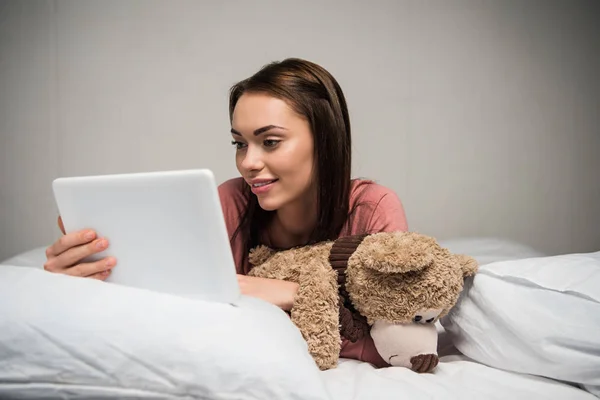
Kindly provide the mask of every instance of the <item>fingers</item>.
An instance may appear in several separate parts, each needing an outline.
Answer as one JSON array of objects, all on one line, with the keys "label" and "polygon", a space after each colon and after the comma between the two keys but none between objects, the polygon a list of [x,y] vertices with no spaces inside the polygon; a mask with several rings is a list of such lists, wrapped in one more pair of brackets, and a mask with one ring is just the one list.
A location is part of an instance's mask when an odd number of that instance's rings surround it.
[{"label": "fingers", "polygon": [[66,234],[65,228],[64,227],[61,216],[59,214],[58,219],[58,224],[59,228],[63,234]]},{"label": "fingers", "polygon": [[96,233],[91,230],[83,230],[81,231],[75,232],[64,235],[53,244],[47,248],[46,253],[47,258],[54,257],[59,255],[69,249],[73,247],[78,246],[82,244],[88,243],[96,238]]},{"label": "fingers", "polygon": [[54,258],[54,262],[56,263],[55,267],[60,268],[68,267],[78,263],[85,258],[105,250],[108,248],[108,241],[104,238],[99,238],[87,244],[73,247]]},{"label": "fingers", "polygon": [[103,280],[107,278],[111,270],[115,267],[116,263],[116,259],[113,257],[108,257],[101,260],[94,262],[86,263],[82,263],[70,268],[66,269],[63,273],[67,275],[82,277],[88,277]]},{"label": "fingers", "polygon": [[101,280],[103,281],[107,279],[110,274],[112,270],[107,270],[105,271],[96,273],[87,277],[87,278]]},{"label": "fingers", "polygon": [[109,244],[105,238],[97,238],[96,232],[92,230],[83,230],[66,234],[64,226],[60,215],[57,221],[60,229],[64,235],[52,245],[46,249],[47,262],[43,265],[46,271],[81,277],[88,277],[93,279],[104,280],[110,275],[112,269],[116,264],[116,259],[113,257],[107,257],[97,261],[92,262],[80,263],[80,261],[92,255],[103,251],[107,249]]},{"label": "fingers", "polygon": [[[78,245],[70,248],[64,251],[57,256],[52,255],[56,248],[61,248],[61,246],[66,246],[69,241],[66,235],[47,250],[48,259],[44,266],[45,270],[51,272],[62,273],[75,276],[82,276],[87,277],[110,269],[116,265],[116,259],[113,257],[108,257],[97,261],[85,263],[80,263],[80,261],[96,253],[102,252],[108,248],[109,242],[104,238],[100,238],[88,243]],[[74,240],[70,237],[71,243],[78,243],[82,240]],[[94,278],[102,278],[102,276],[97,276]]]},{"label": "fingers", "polygon": [[[72,247],[56,256],[53,255],[53,248],[60,246],[66,246],[64,243],[68,242],[67,236],[64,236],[46,251],[47,257],[47,261],[44,265],[44,269],[51,272],[59,272],[78,263],[83,259],[89,256],[102,251],[108,247],[108,241],[104,238],[95,240],[90,243]],[[62,240],[64,242],[59,244]]]}]

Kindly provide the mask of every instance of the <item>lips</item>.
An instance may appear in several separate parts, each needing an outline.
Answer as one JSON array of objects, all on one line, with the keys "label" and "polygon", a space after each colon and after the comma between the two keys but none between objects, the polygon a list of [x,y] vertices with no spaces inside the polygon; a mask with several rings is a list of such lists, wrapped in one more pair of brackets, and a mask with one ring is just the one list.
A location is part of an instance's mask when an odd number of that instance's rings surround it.
[{"label": "lips", "polygon": [[260,180],[254,180],[250,182],[250,185],[254,188],[262,187],[275,182],[278,180],[276,179],[272,179],[268,180],[262,179]]},{"label": "lips", "polygon": [[256,179],[258,180],[253,180],[249,182],[252,192],[257,195],[264,194],[268,192],[273,186],[273,184],[277,182],[279,180],[275,179],[262,179],[260,180]]}]

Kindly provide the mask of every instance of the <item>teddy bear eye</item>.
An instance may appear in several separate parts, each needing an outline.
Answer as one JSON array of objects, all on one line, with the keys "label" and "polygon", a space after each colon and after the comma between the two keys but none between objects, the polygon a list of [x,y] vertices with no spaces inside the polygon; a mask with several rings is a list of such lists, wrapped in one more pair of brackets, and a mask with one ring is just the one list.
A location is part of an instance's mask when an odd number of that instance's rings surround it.
[{"label": "teddy bear eye", "polygon": [[421,321],[422,320],[422,316],[417,315],[417,316],[414,317],[414,321],[417,322]]},{"label": "teddy bear eye", "polygon": [[431,318],[425,321],[428,323],[429,323],[433,322],[434,318]]}]

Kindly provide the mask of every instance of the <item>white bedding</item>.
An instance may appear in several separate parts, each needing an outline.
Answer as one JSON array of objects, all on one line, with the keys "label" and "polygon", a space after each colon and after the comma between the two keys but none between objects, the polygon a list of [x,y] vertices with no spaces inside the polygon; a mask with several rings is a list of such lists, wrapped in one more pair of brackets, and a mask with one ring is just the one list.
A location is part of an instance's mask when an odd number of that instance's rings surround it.
[{"label": "white bedding", "polygon": [[342,360],[338,369],[322,372],[328,390],[332,399],[341,400],[377,400],[408,399],[412,400],[427,399],[440,399],[513,400],[546,400],[550,399],[589,400],[598,400],[595,396],[578,388],[549,379],[499,370],[469,360],[464,355],[441,357],[439,366],[433,374],[416,374],[406,369],[389,368],[385,369],[375,369],[367,364],[351,360]]},{"label": "white bedding", "polygon": [[600,251],[596,252],[502,261],[482,266],[475,278],[467,281],[462,295],[457,304],[441,322],[448,338],[461,353],[479,362],[495,368],[546,377],[577,384],[600,397]]},{"label": "white bedding", "polygon": [[18,266],[0,266],[0,398],[200,398],[237,399],[240,392],[251,399],[296,399],[297,388],[302,388],[302,399],[328,400],[319,371],[309,354],[306,343],[285,313],[275,306],[254,298],[244,297],[235,305],[202,301],[85,279],[50,273],[42,270]]},{"label": "white bedding", "polygon": [[[2,371],[2,355],[19,350],[35,361],[35,357],[42,357],[46,350],[39,340],[36,348],[28,347],[27,343],[16,344],[21,349],[7,348],[1,337],[17,339],[21,332],[0,334],[0,398],[84,398],[107,399],[127,398],[160,399],[204,398],[217,399],[262,399],[276,387],[278,393],[277,400],[310,398],[336,400],[366,399],[370,400],[405,399],[525,399],[597,399],[594,395],[574,385],[547,378],[502,370],[485,365],[460,354],[450,339],[450,335],[438,323],[440,364],[434,374],[417,374],[402,368],[375,369],[369,364],[352,360],[341,360],[337,369],[321,372],[306,363],[306,349],[293,334],[287,341],[286,356],[289,362],[271,369],[260,363],[260,370],[239,369],[239,365],[230,357],[219,361],[218,370],[230,369],[230,373],[207,379],[211,372],[201,361],[191,361],[188,375],[179,375],[170,383],[156,375],[157,371],[166,371],[164,364],[131,370],[131,376],[121,376],[117,381],[125,386],[103,385],[102,374],[78,377],[79,382],[63,382],[60,373],[44,382],[16,382],[6,377],[15,372],[5,363]],[[518,243],[492,238],[439,241],[453,252],[462,252],[472,255],[483,265],[500,261],[542,256],[540,252]],[[37,248],[4,261],[0,264],[41,269],[44,259],[43,248]],[[243,318],[228,318],[224,320],[221,332],[225,341],[236,330],[255,329],[255,336],[259,332],[254,325],[241,326]],[[176,342],[164,342],[165,362],[184,359],[187,349]],[[271,374],[275,380],[287,374],[297,374],[297,379],[271,381],[271,387],[257,387],[252,391],[241,379],[254,379],[255,383],[264,380],[264,374]],[[264,315],[268,323],[282,335],[290,330],[277,316],[270,317],[267,311]],[[63,301],[71,295],[70,290],[77,290],[73,280],[61,280]],[[100,295],[108,290],[99,282],[90,282],[85,288]],[[167,326],[152,332],[139,332],[141,340],[154,340],[151,334],[170,332]],[[184,394],[181,390],[170,390],[183,379],[188,380],[190,392]],[[153,295],[137,293],[132,300],[143,302],[157,300]],[[145,380],[147,388],[150,382],[156,382],[154,389],[163,387],[164,391],[146,390],[135,385]],[[0,292],[0,310],[4,307],[5,315],[0,311],[0,325],[11,305],[4,302]],[[44,320],[38,312],[36,318],[48,325],[41,325],[44,330],[55,329],[50,319]],[[202,326],[185,320],[184,326],[202,333]],[[210,315],[209,309],[198,310],[187,304],[191,313]],[[244,393],[221,389],[237,383]],[[249,348],[248,357],[259,357],[260,351]],[[106,307],[118,310],[117,303],[106,300]],[[216,363],[215,353],[224,349],[206,349]],[[66,307],[64,303],[48,303],[43,307]],[[266,349],[271,348],[269,340],[256,342]],[[84,346],[98,346],[90,332],[90,341]],[[12,291],[22,301],[27,297],[19,291]],[[88,327],[95,326],[93,319],[84,319]],[[40,270],[35,279],[48,279]],[[271,353],[272,360],[281,359],[281,354]],[[185,369],[173,368],[172,373],[184,373]],[[81,362],[74,353],[73,365]],[[170,348],[176,349],[176,357],[168,352]],[[52,371],[37,371],[48,377]],[[148,358],[157,361],[157,353]],[[19,318],[19,313],[12,313],[12,318]],[[132,341],[128,346],[142,346]],[[300,377],[306,377],[302,384],[298,384]],[[30,296],[37,295],[33,287]],[[106,312],[104,318],[115,314]],[[212,337],[213,343],[217,343],[217,337]],[[13,369],[20,367],[12,363]],[[47,289],[39,292],[49,293]],[[130,323],[125,319],[122,324]],[[64,324],[72,329],[73,325]]]},{"label": "white bedding", "polygon": [[535,249],[530,246],[507,239],[490,237],[472,238],[459,238],[443,240],[438,241],[441,246],[448,248],[451,252],[461,254],[459,253],[467,254],[476,259],[479,265],[485,265],[494,262],[535,257],[547,255]]},{"label": "white bedding", "polygon": [[[368,364],[352,360],[341,360],[338,369],[321,372],[326,389],[323,398],[331,400],[392,400],[403,399],[418,400],[422,399],[501,400],[552,400],[598,400],[595,396],[573,386],[544,378],[508,372],[492,368],[470,361],[465,356],[446,356],[441,359],[441,363],[435,374],[419,375],[404,369],[375,369]],[[42,384],[16,384],[0,383],[0,393],[6,396],[1,398],[36,399],[67,398],[72,399],[164,399],[201,398],[178,396],[133,389],[122,389],[85,385],[70,385],[67,390],[62,385]],[[300,392],[298,395],[282,397],[278,399],[305,399]],[[248,399],[261,398],[249,395],[238,397]],[[224,399],[229,397],[210,397],[214,399]]]}]

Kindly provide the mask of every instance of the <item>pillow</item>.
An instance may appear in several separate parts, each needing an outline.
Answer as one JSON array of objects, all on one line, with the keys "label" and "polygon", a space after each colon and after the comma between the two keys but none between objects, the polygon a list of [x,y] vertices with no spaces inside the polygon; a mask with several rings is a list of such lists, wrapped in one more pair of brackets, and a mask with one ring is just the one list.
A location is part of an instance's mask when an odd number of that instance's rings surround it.
[{"label": "pillow", "polygon": [[467,280],[464,290],[454,308],[440,321],[456,347],[460,352],[476,361],[501,369],[547,377],[576,384],[599,396],[600,380],[600,252],[582,254],[572,254],[505,261],[482,266],[477,275]]},{"label": "pillow", "polygon": [[476,259],[479,265],[483,265],[495,262],[517,259],[546,256],[547,255],[525,244],[517,242],[507,239],[491,237],[471,238],[456,238],[444,240],[440,240],[439,244],[454,253],[463,254],[467,254]]},{"label": "pillow", "polygon": [[114,398],[158,398],[173,397],[223,399],[326,399],[327,394],[318,370],[300,333],[285,313],[278,308],[260,300],[245,297],[236,305],[205,302],[87,279],[54,274],[39,269],[1,265],[0,270],[0,398],[49,397]]},{"label": "pillow", "polygon": [[13,256],[7,259],[0,261],[0,265],[23,266],[40,268],[42,270],[44,265],[47,260],[45,253],[47,246],[43,247],[37,247]]}]

